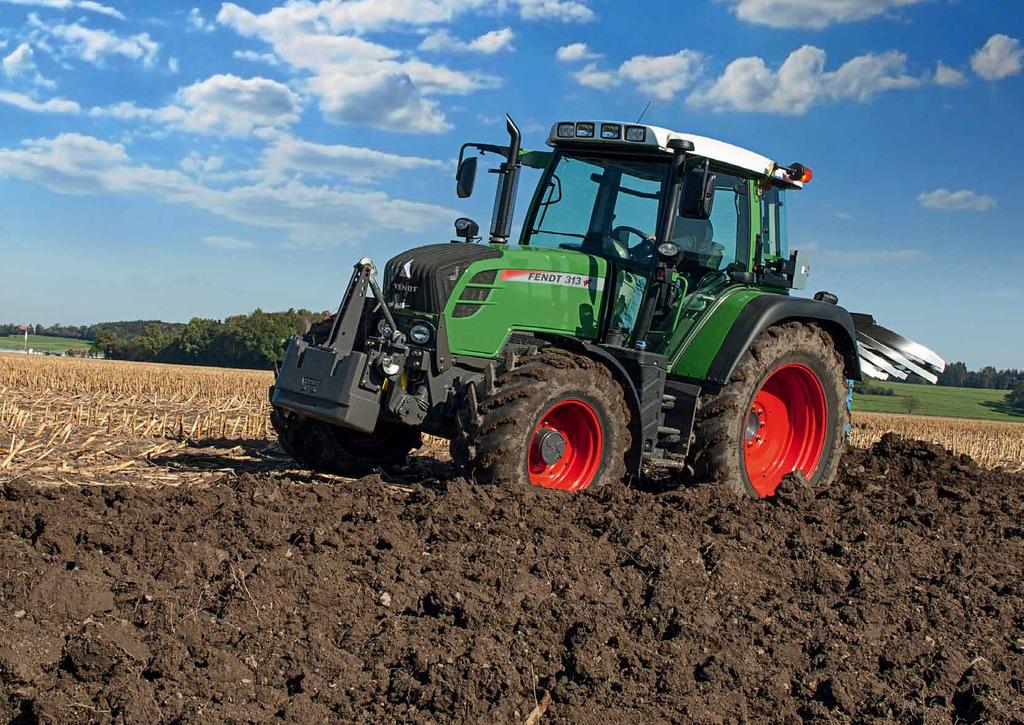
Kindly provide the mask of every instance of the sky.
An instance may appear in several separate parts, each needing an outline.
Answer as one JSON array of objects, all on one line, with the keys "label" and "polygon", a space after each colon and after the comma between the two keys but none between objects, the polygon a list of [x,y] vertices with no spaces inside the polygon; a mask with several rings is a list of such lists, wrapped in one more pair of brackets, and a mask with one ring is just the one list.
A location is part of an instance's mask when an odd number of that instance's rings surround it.
[{"label": "sky", "polygon": [[[649,102],[645,122],[729,141],[784,162],[813,166],[816,179],[789,202],[790,246],[811,252],[812,275],[808,292],[829,289],[848,307],[971,366],[1024,367],[1024,209],[1020,204],[1024,155],[1024,4],[1002,0],[656,0],[317,0],[209,2],[98,0],[0,0],[0,321],[77,324],[119,319],[222,317],[255,309],[334,308],[356,260],[368,255],[380,263],[409,246],[448,241],[455,217],[469,215],[488,228],[493,177],[482,177],[472,200],[456,199],[453,161],[464,141],[505,142],[503,115],[510,112],[524,131],[524,147],[543,148],[551,123],[579,118],[636,120]],[[530,190],[521,188],[516,219],[521,222]]]}]

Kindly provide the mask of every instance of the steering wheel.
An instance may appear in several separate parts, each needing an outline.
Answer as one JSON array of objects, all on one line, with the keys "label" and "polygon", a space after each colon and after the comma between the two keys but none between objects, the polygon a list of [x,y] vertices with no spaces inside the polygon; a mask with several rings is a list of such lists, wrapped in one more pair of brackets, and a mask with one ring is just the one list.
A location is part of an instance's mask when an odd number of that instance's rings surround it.
[{"label": "steering wheel", "polygon": [[[614,242],[616,247],[616,251],[624,258],[639,261],[653,254],[653,236],[637,228],[625,225],[620,225],[612,229],[610,235]],[[630,248],[627,242],[620,240],[619,232],[626,232],[638,236],[642,241]]]},{"label": "steering wheel", "polygon": [[642,241],[651,241],[651,235],[635,227],[625,225],[621,225],[613,228],[611,231],[611,236],[616,239],[619,239],[618,232],[623,231],[636,235],[641,238]]}]

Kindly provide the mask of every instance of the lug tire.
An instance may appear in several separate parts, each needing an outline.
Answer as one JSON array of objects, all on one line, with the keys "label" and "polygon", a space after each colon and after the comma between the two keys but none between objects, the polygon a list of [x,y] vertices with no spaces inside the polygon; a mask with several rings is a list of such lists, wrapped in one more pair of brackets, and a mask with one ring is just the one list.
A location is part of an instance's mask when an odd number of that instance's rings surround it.
[{"label": "lug tire", "polygon": [[[605,366],[590,359],[558,348],[550,347],[519,357],[514,368],[499,373],[492,394],[481,399],[476,420],[465,414],[460,419],[461,430],[451,442],[451,456],[458,467],[478,483],[489,484],[528,485],[575,492],[623,479],[626,474],[626,457],[631,445],[630,416],[622,390]],[[558,460],[547,462],[541,452],[545,438],[557,441],[562,450]]]},{"label": "lug tire", "polygon": [[365,434],[296,415],[274,407],[271,413],[271,422],[278,435],[280,447],[301,466],[314,471],[347,476],[362,476],[376,470],[389,468],[405,462],[410,452],[422,446],[420,431],[404,426],[381,423],[373,434]]},{"label": "lug tire", "polygon": [[849,413],[845,404],[847,391],[843,361],[829,335],[818,326],[800,323],[784,323],[763,332],[744,355],[727,384],[716,396],[702,400],[695,425],[694,467],[699,479],[723,483],[741,495],[753,497],[773,496],[784,475],[798,470],[813,488],[824,488],[834,481],[845,444]]}]

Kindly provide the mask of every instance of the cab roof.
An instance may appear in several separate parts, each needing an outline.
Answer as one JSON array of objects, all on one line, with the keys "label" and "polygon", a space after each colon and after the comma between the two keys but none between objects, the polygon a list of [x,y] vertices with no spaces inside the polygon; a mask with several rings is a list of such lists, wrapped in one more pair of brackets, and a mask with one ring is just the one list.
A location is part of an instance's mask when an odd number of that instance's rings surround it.
[{"label": "cab roof", "polygon": [[803,187],[802,183],[790,179],[788,174],[772,159],[735,145],[707,137],[672,130],[650,125],[602,120],[561,121],[552,127],[547,144],[555,148],[581,148],[591,146],[598,147],[605,145],[619,149],[630,148],[652,152],[671,153],[669,141],[676,139],[692,142],[694,148],[693,154],[759,177],[768,177],[778,185],[787,188],[799,189]]}]

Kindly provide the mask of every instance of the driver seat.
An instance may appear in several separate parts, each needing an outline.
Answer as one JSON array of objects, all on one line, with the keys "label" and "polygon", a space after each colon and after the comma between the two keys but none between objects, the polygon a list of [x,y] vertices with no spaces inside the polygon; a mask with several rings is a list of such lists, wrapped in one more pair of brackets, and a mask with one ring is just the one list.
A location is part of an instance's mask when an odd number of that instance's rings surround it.
[{"label": "driver seat", "polygon": [[723,260],[725,249],[724,245],[714,242],[714,229],[710,220],[699,220],[677,217],[672,241],[680,247],[681,253],[678,265],[680,272],[687,276],[698,277],[719,269]]}]

